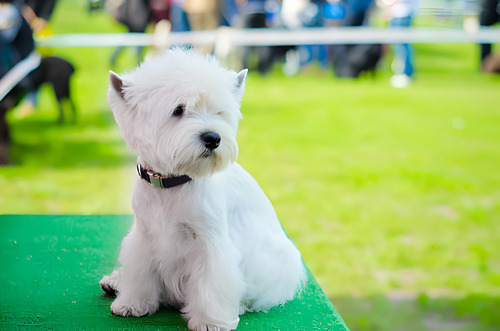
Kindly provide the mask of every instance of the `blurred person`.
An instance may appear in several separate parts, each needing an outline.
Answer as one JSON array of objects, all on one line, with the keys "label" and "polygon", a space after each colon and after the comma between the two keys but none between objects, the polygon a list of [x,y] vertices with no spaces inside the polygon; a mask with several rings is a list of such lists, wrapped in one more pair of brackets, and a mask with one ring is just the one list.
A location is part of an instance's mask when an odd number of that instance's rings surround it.
[{"label": "blurred person", "polygon": [[[288,29],[292,30],[301,28],[305,26],[306,22],[310,21],[310,17],[304,17],[309,15],[311,7],[310,6],[314,7],[310,0],[283,0],[280,15],[284,26]],[[278,50],[277,55],[284,57],[283,73],[288,76],[295,75],[300,71],[301,59],[300,51],[304,51],[307,53],[306,46],[289,45],[291,46],[283,46],[277,49]]]},{"label": "blurred person", "polygon": [[[309,4],[309,0],[268,0],[266,3],[266,19],[267,27],[272,28],[284,28],[293,29],[302,27],[302,22],[300,17],[300,13],[307,4]],[[293,75],[299,72],[300,68],[300,56],[297,45],[286,45],[270,46],[271,56],[271,62],[270,70],[275,61],[283,63],[282,72],[286,75]],[[298,19],[298,24],[296,23]]]},{"label": "blurred person", "polygon": [[[414,75],[414,51],[412,46],[407,43],[395,44],[393,46],[394,60],[391,67],[395,74],[391,78],[391,85],[396,88],[405,88],[410,85]],[[419,0],[381,0],[381,5],[385,10],[390,20],[389,27],[394,28],[406,28],[410,26],[414,17],[418,11],[419,5]]]},{"label": "blurred person", "polygon": [[0,25],[0,77],[2,77],[16,64],[28,56],[35,48],[33,37],[33,32],[25,18],[20,14],[25,4],[21,1],[0,1],[1,16]]},{"label": "blurred person", "polygon": [[[23,9],[22,13],[25,18],[30,25],[33,30],[35,39],[39,37],[46,37],[52,35],[53,31],[49,23],[50,19],[51,18],[57,2],[56,0],[26,0],[25,2],[26,4]],[[49,47],[37,47],[38,52],[43,56],[49,56],[54,53],[54,49]]]},{"label": "blurred person", "polygon": [[172,31],[180,32],[185,31],[189,31],[190,29],[188,21],[187,14],[184,10],[184,0],[170,0],[170,18],[172,29]]},{"label": "blurred person", "polygon": [[169,47],[168,36],[172,29],[172,25],[170,20],[171,12],[171,0],[150,0],[150,7],[151,15],[150,19],[153,26],[153,41],[152,48],[148,52],[146,56],[149,57],[154,57],[158,56],[164,52]]},{"label": "blurred person", "polygon": [[[105,3],[105,9],[117,22],[126,26],[128,31],[132,33],[144,33],[151,20],[150,0],[107,0]],[[125,47],[126,46],[118,46],[112,54],[109,65],[114,66],[119,56]],[[135,47],[138,64],[142,59],[142,47],[140,46]]]},{"label": "blurred person", "polygon": [[239,11],[239,7],[236,3],[236,0],[221,0],[221,8],[222,20],[221,25],[225,26],[236,27],[240,26],[241,22],[240,12]]},{"label": "blurred person", "polygon": [[[263,28],[268,28],[266,16],[267,13],[266,8],[266,0],[236,0],[236,2],[239,7],[239,11],[241,14],[242,26],[244,29]],[[273,54],[270,46],[247,46],[243,47],[242,64],[244,68],[249,67],[251,57],[256,51],[258,60],[257,67],[258,71],[261,75],[265,75],[271,70],[273,62]]]},{"label": "blurred person", "polygon": [[327,20],[325,24],[329,26],[333,25],[334,26],[338,25],[338,20],[343,20],[347,14],[347,10],[345,6],[341,0],[326,0],[323,4],[321,9],[324,17]]},{"label": "blurred person", "polygon": [[[24,97],[24,102],[17,111],[23,116],[34,112],[37,102],[37,93],[40,86],[43,82],[50,82],[54,87],[59,102],[62,94],[67,95],[68,93],[63,91],[69,83],[61,83],[58,77],[63,75],[69,82],[69,76],[73,73],[74,69],[71,63],[63,59],[49,56],[53,49],[48,48],[37,48],[34,39],[34,35],[45,35],[53,33],[48,23],[57,1],[15,0],[17,1],[0,1],[2,5],[2,16],[0,20],[0,78],[7,76],[2,85],[2,98],[10,90],[4,91],[3,86],[12,87],[13,92],[7,96],[15,101],[15,105]],[[34,65],[26,65],[35,59]],[[40,56],[44,58],[40,64]],[[22,65],[17,69],[18,64]]]},{"label": "blurred person", "polygon": [[170,20],[170,12],[171,4],[172,0],[150,0],[151,20],[155,23],[156,23],[163,20]]},{"label": "blurred person", "polygon": [[457,23],[462,24],[464,31],[472,33],[476,32],[479,28],[479,0],[463,0],[463,5],[461,21]]},{"label": "blurred person", "polygon": [[301,16],[308,8],[311,3],[311,0],[282,0],[281,17],[284,25],[289,29],[297,29],[302,27],[304,23],[303,17]]},{"label": "blurred person", "polygon": [[[54,34],[48,22],[52,16],[57,0],[26,0],[22,10],[22,15],[30,25],[33,31],[33,35],[35,39],[38,37],[45,37]],[[37,104],[38,88],[35,87],[33,90],[28,90],[25,98],[25,102],[20,106],[20,113],[26,115],[34,112]],[[37,50],[41,55],[43,57],[51,56],[54,52],[53,48],[47,47],[37,47]],[[36,75],[33,72],[31,76]],[[41,77],[35,77],[38,79]]]},{"label": "blurred person", "polygon": [[[32,31],[28,23],[21,13],[24,6],[24,1],[0,1],[0,86],[2,86],[2,95],[0,95],[0,164],[8,164],[8,145],[10,140],[9,129],[5,117],[8,110],[13,107],[17,100],[10,100],[6,97],[11,90],[15,88],[15,82],[22,78],[17,85],[28,91],[36,91],[32,77],[26,76],[30,71],[35,69],[39,64],[39,55],[36,54]],[[21,75],[11,78],[8,75],[20,67],[18,66],[23,66]],[[14,86],[11,82],[6,81],[13,78]]]},{"label": "blurred person", "polygon": [[[323,13],[323,9],[328,2],[325,0],[311,0],[309,6],[299,15],[304,23],[303,27],[325,27],[325,14]],[[325,68],[327,67],[326,45],[304,45],[299,47],[300,59],[300,67],[306,67],[315,60],[317,60],[320,67]]]},{"label": "blurred person", "polygon": [[[183,8],[187,15],[190,28],[192,31],[213,30],[220,26],[221,20],[221,9],[220,0],[184,0],[184,4]],[[196,51],[202,54],[211,54],[213,51],[213,45],[193,45]]]},{"label": "blurred person", "polygon": [[217,31],[213,53],[219,61],[222,64],[226,67],[235,70],[240,70],[242,67],[242,47],[233,43],[233,36],[234,28],[241,28],[241,16],[239,10],[239,6],[237,5],[235,0],[221,0],[221,15],[222,19],[221,24]]},{"label": "blurred person", "polygon": [[[28,8],[24,7],[23,17],[27,17],[27,15],[31,15],[31,20],[27,18],[27,19],[30,24],[32,20],[44,20],[41,22],[37,22],[37,24],[46,25],[50,19],[54,10],[56,4],[56,0],[24,0]],[[34,29],[36,31],[38,30],[35,26]]]},{"label": "blurred person", "polygon": [[[500,21],[500,0],[483,0],[481,1],[479,22],[481,27],[487,27],[491,26]],[[491,71],[487,70],[491,65],[497,58],[492,52],[492,43],[484,43],[480,45],[480,56],[482,71],[485,72]],[[496,68],[500,67],[497,63]]]},{"label": "blurred person", "polygon": [[[2,19],[3,23],[0,34],[0,78],[3,78],[6,73],[23,60],[36,53],[32,27],[34,26],[41,31],[46,24],[43,19],[39,19],[30,7],[23,0],[17,0],[13,1],[1,1],[3,11],[9,11],[11,16],[8,20]],[[18,84],[26,91],[25,101],[18,111],[22,116],[26,116],[34,112],[37,101],[37,89],[34,83],[39,77],[37,72],[32,72],[32,74],[23,78]]]}]

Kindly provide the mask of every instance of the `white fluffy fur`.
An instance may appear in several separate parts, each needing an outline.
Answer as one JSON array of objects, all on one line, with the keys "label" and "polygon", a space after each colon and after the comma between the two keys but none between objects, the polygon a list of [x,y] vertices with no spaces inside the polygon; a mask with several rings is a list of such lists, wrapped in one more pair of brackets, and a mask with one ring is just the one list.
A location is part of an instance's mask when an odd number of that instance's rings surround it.
[{"label": "white fluffy fur", "polygon": [[[140,163],[146,168],[165,174],[190,176],[193,180],[183,185],[167,189],[157,188],[138,177],[131,201],[136,219],[129,234],[123,240],[119,260],[121,266],[100,281],[101,285],[107,291],[116,291],[117,296],[110,309],[114,315],[138,317],[155,313],[161,303],[180,309],[191,330],[236,329],[240,315],[246,311],[266,310],[293,298],[300,289],[304,276],[304,269],[299,251],[286,236],[271,204],[257,183],[236,161],[238,150],[236,135],[246,70],[239,73],[223,69],[214,59],[179,50],[174,50],[142,64],[134,71],[121,77],[123,95],[112,85],[108,92],[108,101],[128,146],[138,154]],[[207,131],[216,132],[221,136],[220,146],[208,157],[202,156],[206,149],[199,136]],[[186,104],[184,116],[173,117],[172,112],[180,104]]]}]

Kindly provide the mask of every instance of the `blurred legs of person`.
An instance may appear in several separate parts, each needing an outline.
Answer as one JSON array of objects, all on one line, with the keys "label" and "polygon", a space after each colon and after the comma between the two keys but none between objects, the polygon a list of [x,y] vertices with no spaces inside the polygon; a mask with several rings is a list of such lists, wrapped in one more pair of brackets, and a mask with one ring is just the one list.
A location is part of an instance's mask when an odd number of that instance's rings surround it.
[{"label": "blurred legs of person", "polygon": [[[188,13],[188,19],[189,25],[192,31],[212,30],[216,29],[219,25],[219,20],[218,16],[216,16],[210,13]],[[194,45],[194,49],[198,52],[202,54],[211,54],[213,51],[213,45],[203,44],[197,44],[199,45]]]},{"label": "blurred legs of person", "polygon": [[[480,26],[491,26],[500,21],[500,0],[482,0],[481,3],[480,17],[479,20]],[[485,43],[480,45],[480,54],[481,64],[492,52],[492,43]]]},{"label": "blurred legs of person", "polygon": [[[250,61],[250,57],[255,48],[258,56],[258,63],[257,65],[259,73],[263,75],[269,72],[272,66],[272,61],[273,55],[271,47],[267,46],[260,46],[256,47],[252,46],[246,46],[243,51],[242,62],[244,68],[248,67]],[[243,22],[243,28],[262,28],[266,27],[266,13],[250,13],[244,15]]]},{"label": "blurred legs of person", "polygon": [[[129,32],[136,33],[143,33],[149,24],[151,17],[151,13],[149,0],[124,0],[120,1],[106,1],[105,4],[106,11],[111,14],[115,21],[126,26]],[[114,66],[120,54],[124,48],[123,46],[118,46],[112,55],[110,61],[111,66]],[[142,60],[142,46],[136,46],[137,61],[139,64]]]},{"label": "blurred legs of person", "polygon": [[[328,63],[325,45],[304,45],[298,47],[300,56],[300,63],[299,68],[308,68],[311,63],[316,60],[321,68],[327,68]],[[324,3],[317,1],[311,1],[310,5],[306,9],[302,15],[305,21],[304,27],[325,27],[325,20],[324,7]],[[341,3],[337,3],[337,6],[342,6],[340,8],[344,9]]]},{"label": "blurred legs of person", "polygon": [[[213,30],[219,27],[221,20],[221,12],[218,0],[184,0],[184,11],[186,12],[189,26],[192,31]],[[211,54],[213,51],[213,45],[199,44],[201,45],[193,45],[196,51],[202,54]]]},{"label": "blurred legs of person", "polygon": [[[414,72],[413,62],[414,52],[412,45],[405,43],[401,44],[393,44],[394,60],[392,66],[393,71],[395,72],[395,75],[391,77],[391,86],[398,88],[405,88],[409,86],[411,82]],[[403,27],[409,27],[411,23],[411,16],[404,17],[397,17],[392,19],[390,23],[390,27],[396,28]]]}]

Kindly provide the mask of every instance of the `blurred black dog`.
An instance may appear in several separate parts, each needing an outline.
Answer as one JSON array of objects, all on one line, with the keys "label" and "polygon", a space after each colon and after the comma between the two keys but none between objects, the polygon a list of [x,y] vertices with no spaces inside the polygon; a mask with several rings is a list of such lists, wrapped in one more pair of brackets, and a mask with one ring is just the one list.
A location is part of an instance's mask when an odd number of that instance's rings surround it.
[{"label": "blurred black dog", "polygon": [[9,128],[6,119],[6,114],[8,110],[18,105],[27,92],[27,86],[33,89],[38,90],[43,83],[50,83],[54,91],[56,97],[59,110],[59,114],[58,123],[64,122],[64,105],[68,104],[74,120],[76,120],[76,108],[70,93],[70,80],[75,70],[72,64],[66,60],[61,58],[52,56],[43,58],[38,68],[34,70],[22,81],[11,90],[0,102],[0,164],[8,164],[8,147],[10,140]]},{"label": "blurred black dog", "polygon": [[379,44],[357,44],[353,45],[339,45],[334,47],[333,65],[336,76],[343,78],[357,78],[362,72],[370,72],[374,74],[377,65],[383,56],[383,45]]}]

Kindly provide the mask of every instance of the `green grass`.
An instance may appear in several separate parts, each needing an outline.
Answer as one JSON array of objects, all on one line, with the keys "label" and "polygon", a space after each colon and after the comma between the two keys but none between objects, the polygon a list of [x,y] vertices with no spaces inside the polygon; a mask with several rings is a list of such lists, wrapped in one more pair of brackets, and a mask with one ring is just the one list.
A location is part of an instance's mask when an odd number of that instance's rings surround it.
[{"label": "green grass", "polygon": [[[335,79],[331,73],[315,69],[295,77],[283,77],[277,69],[267,78],[250,72],[242,108],[244,117],[239,130],[240,162],[259,182],[272,201],[287,232],[300,249],[306,262],[352,330],[492,330],[500,328],[500,254],[497,241],[500,236],[500,134],[500,78],[478,73],[477,45],[422,45],[416,46],[416,80],[409,89],[401,90],[390,88],[389,59],[375,78],[363,77],[355,81]],[[9,113],[13,137],[11,157],[16,165],[0,168],[0,213],[62,213],[77,214],[130,213],[129,199],[135,174],[135,157],[125,146],[106,103],[108,61],[112,48],[58,48],[55,53],[71,60],[77,68],[73,86],[80,116],[76,124],[56,125],[57,113],[51,90],[44,89],[35,115],[20,119]],[[81,2],[65,1],[59,4],[52,23],[56,32],[123,31],[103,14],[87,16]],[[128,70],[134,65],[131,50],[121,60],[116,71]],[[76,18],[67,14],[76,7],[80,14]]]}]

